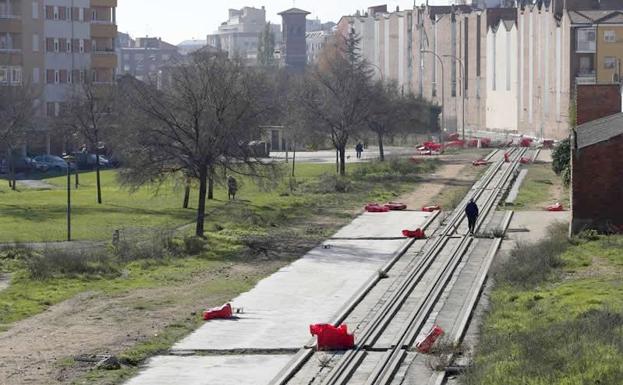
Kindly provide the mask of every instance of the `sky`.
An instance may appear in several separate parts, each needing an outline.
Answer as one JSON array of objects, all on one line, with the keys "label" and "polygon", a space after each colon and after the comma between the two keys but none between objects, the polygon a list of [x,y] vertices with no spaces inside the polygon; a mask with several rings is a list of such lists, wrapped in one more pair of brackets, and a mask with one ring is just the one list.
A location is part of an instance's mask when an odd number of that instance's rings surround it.
[{"label": "sky", "polygon": [[[267,19],[274,23],[281,24],[281,18],[276,14],[294,6],[312,12],[307,18],[338,22],[341,16],[354,14],[358,10],[364,10],[370,6],[387,3],[389,10],[395,10],[397,5],[402,9],[412,9],[414,0],[385,1],[381,0],[266,0],[262,1],[248,0],[119,0],[117,10],[117,22],[119,31],[129,33],[134,37],[146,36],[159,37],[172,44],[177,44],[184,40],[191,39],[205,39],[206,35],[215,31],[221,23],[227,20],[229,8],[239,9],[245,6],[252,6],[259,8],[264,4],[267,12]],[[450,0],[429,0],[430,5],[447,5]],[[427,0],[416,0],[418,6]]]}]

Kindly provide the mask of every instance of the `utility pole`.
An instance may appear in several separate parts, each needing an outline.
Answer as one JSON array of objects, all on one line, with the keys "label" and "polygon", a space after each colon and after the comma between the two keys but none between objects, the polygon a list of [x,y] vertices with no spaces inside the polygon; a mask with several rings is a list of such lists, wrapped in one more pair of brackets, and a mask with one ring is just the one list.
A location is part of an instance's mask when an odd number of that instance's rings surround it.
[{"label": "utility pole", "polygon": [[465,96],[466,88],[465,90],[466,75],[465,66],[463,60],[453,55],[443,55],[443,57],[448,57],[459,62],[461,66],[462,78],[461,92],[462,98],[462,140],[465,141]]},{"label": "utility pole", "polygon": [[442,125],[440,135],[440,143],[443,143],[442,139],[443,131],[445,131],[446,125],[445,97],[445,93],[444,80],[445,77],[444,72],[444,67],[442,58],[438,54],[433,51],[429,50],[421,50],[420,53],[429,53],[435,56],[439,62],[441,66],[441,88],[442,120]]}]

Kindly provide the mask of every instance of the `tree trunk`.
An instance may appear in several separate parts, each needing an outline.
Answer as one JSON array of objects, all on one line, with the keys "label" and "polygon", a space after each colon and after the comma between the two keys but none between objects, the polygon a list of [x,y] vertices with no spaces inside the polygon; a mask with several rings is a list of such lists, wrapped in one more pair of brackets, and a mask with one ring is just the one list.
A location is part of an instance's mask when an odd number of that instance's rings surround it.
[{"label": "tree trunk", "polygon": [[[100,175],[100,164],[99,150],[97,150],[96,153],[96,180],[97,198],[97,202],[98,204],[102,204],[101,182]],[[69,168],[69,163],[68,166]]]},{"label": "tree trunk", "polygon": [[13,191],[16,191],[16,177],[15,162],[12,156],[11,155],[10,162],[10,186]]},{"label": "tree trunk", "polygon": [[340,170],[339,152],[338,148],[336,146],[336,174],[339,174]]},{"label": "tree trunk", "polygon": [[339,165],[339,173],[342,177],[346,175],[346,166],[345,168],[346,162],[346,156],[345,151],[346,153],[346,146],[344,145],[339,148],[339,156],[340,160]]},{"label": "tree trunk", "polygon": [[190,183],[190,181],[188,177],[186,180],[184,196],[183,205],[183,209],[188,209],[189,205],[190,193],[191,188]]},{"label": "tree trunk", "polygon": [[77,190],[79,187],[79,177],[78,166],[75,173],[75,189]]},{"label": "tree trunk", "polygon": [[205,216],[206,200],[207,186],[208,174],[208,170],[206,165],[201,165],[199,175],[199,199],[197,212],[196,231],[196,236],[200,237],[204,237],[204,224]]},{"label": "tree trunk", "polygon": [[215,171],[213,167],[209,167],[208,182],[208,190],[207,197],[210,201],[214,199],[214,173]]},{"label": "tree trunk", "polygon": [[384,161],[385,160],[384,151],[383,140],[383,136],[382,132],[377,132],[378,142],[380,158],[380,161]]},{"label": "tree trunk", "polygon": [[292,177],[295,177],[295,173],[296,155],[296,148],[293,149],[292,166]]}]

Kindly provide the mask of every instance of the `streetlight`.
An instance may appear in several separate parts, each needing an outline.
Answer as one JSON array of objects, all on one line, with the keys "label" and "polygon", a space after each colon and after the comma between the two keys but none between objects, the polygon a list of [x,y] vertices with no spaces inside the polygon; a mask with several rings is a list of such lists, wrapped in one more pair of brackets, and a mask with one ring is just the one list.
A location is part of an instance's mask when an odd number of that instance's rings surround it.
[{"label": "streetlight", "polygon": [[463,60],[459,58],[454,55],[448,55],[443,55],[443,57],[448,57],[453,59],[459,62],[461,66],[462,74],[462,88],[461,92],[462,96],[462,140],[465,141],[465,91],[466,91],[465,87],[466,75],[465,66]]},{"label": "streetlight", "polygon": [[[429,50],[421,50],[420,53],[428,53],[432,54],[436,57],[439,62],[441,66],[441,89],[442,97],[441,95],[442,109],[442,131],[445,131],[446,124],[445,101],[444,78],[444,67],[442,58],[438,54],[433,51]],[[442,143],[442,133],[440,133],[440,143]]]},{"label": "streetlight", "polygon": [[74,159],[75,158],[71,155],[64,154],[63,158],[67,164],[67,209],[66,213],[67,217],[67,242],[71,241],[71,164]]}]

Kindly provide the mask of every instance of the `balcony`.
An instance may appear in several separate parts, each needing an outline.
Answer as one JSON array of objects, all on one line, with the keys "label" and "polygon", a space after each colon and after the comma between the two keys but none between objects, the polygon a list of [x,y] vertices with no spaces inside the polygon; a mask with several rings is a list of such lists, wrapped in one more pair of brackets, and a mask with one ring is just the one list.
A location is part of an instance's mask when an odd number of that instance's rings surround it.
[{"label": "balcony", "polygon": [[20,33],[22,28],[22,22],[20,18],[4,18],[0,17],[0,34],[5,33]]},{"label": "balcony", "polygon": [[21,19],[21,4],[19,0],[0,0],[0,19],[14,19],[18,20]]},{"label": "balcony", "polygon": [[92,66],[96,68],[115,68],[117,65],[117,56],[113,50],[113,52],[105,51],[94,51],[91,58]]},{"label": "balcony", "polygon": [[117,0],[91,0],[91,6],[94,7],[104,7],[113,8],[117,7]]},{"label": "balcony", "polygon": [[117,26],[113,24],[103,24],[91,23],[91,36],[94,37],[111,38],[115,38],[117,34]]},{"label": "balcony", "polygon": [[577,85],[586,84],[596,84],[596,72],[594,71],[589,71],[585,72],[581,72],[577,73],[575,78],[575,82]]}]

